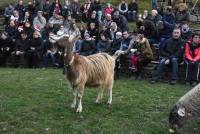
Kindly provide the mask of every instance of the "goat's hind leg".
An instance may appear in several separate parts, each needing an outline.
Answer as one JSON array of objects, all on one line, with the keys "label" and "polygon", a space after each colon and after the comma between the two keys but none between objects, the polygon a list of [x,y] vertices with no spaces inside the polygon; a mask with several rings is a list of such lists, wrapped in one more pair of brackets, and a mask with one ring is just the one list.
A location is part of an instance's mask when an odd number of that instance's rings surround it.
[{"label": "goat's hind leg", "polygon": [[108,87],[108,91],[109,97],[107,103],[109,105],[113,104],[112,103],[112,93],[113,83],[112,81],[112,85],[111,83]]},{"label": "goat's hind leg", "polygon": [[99,103],[100,100],[102,100],[103,96],[104,89],[102,88],[98,89],[100,90],[98,93],[95,103]]}]

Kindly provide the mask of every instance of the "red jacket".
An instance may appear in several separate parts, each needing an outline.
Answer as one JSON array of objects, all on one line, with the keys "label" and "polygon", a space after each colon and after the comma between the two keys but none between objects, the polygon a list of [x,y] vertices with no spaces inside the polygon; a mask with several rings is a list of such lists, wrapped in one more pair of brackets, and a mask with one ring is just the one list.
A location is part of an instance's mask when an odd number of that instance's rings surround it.
[{"label": "red jacket", "polygon": [[194,62],[200,61],[200,47],[195,48],[193,53],[191,49],[192,39],[191,39],[186,43],[185,48],[185,56],[187,60]]}]

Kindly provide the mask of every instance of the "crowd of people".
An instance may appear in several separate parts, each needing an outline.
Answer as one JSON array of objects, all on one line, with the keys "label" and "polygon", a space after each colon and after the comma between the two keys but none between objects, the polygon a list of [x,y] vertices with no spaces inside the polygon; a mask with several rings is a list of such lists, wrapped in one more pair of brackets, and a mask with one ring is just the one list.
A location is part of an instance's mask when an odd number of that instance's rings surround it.
[{"label": "crowd of people", "polygon": [[[9,6],[5,8],[4,17],[5,15],[5,28],[0,37],[0,66],[5,66],[11,56],[13,67],[23,67],[36,68],[41,67],[45,68],[49,65],[48,61],[51,60],[52,65],[56,67],[60,67],[64,66],[63,58],[64,56],[64,49],[56,49],[55,45],[49,41],[49,35],[52,33],[59,35],[66,33],[70,35],[74,34],[79,35],[74,44],[73,52],[78,54],[86,56],[96,53],[105,52],[112,55],[115,54],[119,56],[121,61],[125,57],[129,58],[131,63],[130,67],[136,69],[136,78],[140,78],[143,74],[143,68],[153,60],[153,55],[152,48],[159,48],[159,53],[160,61],[151,79],[151,83],[157,82],[166,65],[172,65],[172,77],[170,83],[172,84],[176,84],[178,77],[178,64],[184,61],[186,65],[186,75],[185,80],[191,84],[196,85],[199,80],[200,58],[200,36],[198,32],[192,33],[190,29],[190,13],[185,3],[179,3],[178,6],[172,6],[170,0],[168,6],[164,7],[155,3],[155,0],[152,0],[152,11],[145,10],[141,15],[138,11],[138,4],[136,0],[132,0],[129,4],[126,0],[122,0],[117,7],[113,7],[110,3],[106,3],[105,8],[99,0],[87,0],[82,4],[80,4],[79,0],[64,0],[64,4],[57,0],[51,2],[48,0],[38,1],[40,0],[29,0],[27,5],[25,5],[23,0],[19,0],[16,5],[9,4]],[[128,23],[131,21],[136,22],[136,28],[132,31],[129,30]]]}]

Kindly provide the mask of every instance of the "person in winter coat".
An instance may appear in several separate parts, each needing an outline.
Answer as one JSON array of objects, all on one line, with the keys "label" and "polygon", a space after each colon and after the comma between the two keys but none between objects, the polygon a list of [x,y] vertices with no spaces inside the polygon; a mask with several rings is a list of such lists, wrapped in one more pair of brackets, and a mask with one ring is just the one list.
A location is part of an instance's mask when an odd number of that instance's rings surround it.
[{"label": "person in winter coat", "polygon": [[104,52],[109,53],[110,52],[111,44],[111,43],[106,36],[102,33],[100,34],[100,38],[97,44],[97,52]]},{"label": "person in winter coat", "polygon": [[174,16],[173,10],[171,6],[167,6],[165,12],[164,10],[164,14],[162,20],[163,21],[165,21],[172,25],[175,25],[175,14]]},{"label": "person in winter coat", "polygon": [[23,67],[27,66],[25,64],[25,59],[26,51],[29,45],[30,41],[30,38],[29,40],[28,35],[26,31],[22,31],[20,35],[20,38],[16,40],[14,54],[14,66],[16,67],[20,67],[18,66]]},{"label": "person in winter coat", "polygon": [[25,11],[25,7],[23,1],[24,0],[19,0],[17,6],[16,4],[15,11],[16,9],[19,13],[19,17],[21,21],[22,20],[24,16]]},{"label": "person in winter coat", "polygon": [[118,9],[121,15],[124,15],[126,18],[128,11],[128,3],[124,0],[122,0],[118,7]]},{"label": "person in winter coat", "polygon": [[191,39],[186,43],[185,48],[185,55],[186,71],[186,75],[185,79],[187,83],[188,82],[194,86],[199,82],[199,78],[200,64],[200,33],[197,33],[193,34]]},{"label": "person in winter coat", "polygon": [[1,33],[0,42],[0,66],[5,66],[7,61],[7,59],[11,54],[12,50],[13,52],[14,44],[12,40],[9,36],[8,33],[4,32]]},{"label": "person in winter coat", "polygon": [[137,12],[138,12],[138,6],[136,2],[136,0],[132,0],[130,4],[128,6],[128,20],[131,21],[135,20]]},{"label": "person in winter coat", "polygon": [[153,53],[147,38],[143,37],[145,36],[141,34],[138,34],[136,37],[134,45],[133,43],[133,48],[137,50],[136,51],[131,57],[131,61],[132,65],[136,68],[136,79],[141,79],[143,76],[143,68],[149,63],[150,63],[153,58]]},{"label": "person in winter coat", "polygon": [[115,39],[112,41],[111,46],[110,54],[112,55],[115,54],[116,51],[120,49],[121,44],[122,40],[122,33],[121,32],[117,32],[116,35]]},{"label": "person in winter coat", "polygon": [[183,23],[185,24],[181,25],[181,38],[186,42],[190,39],[192,35],[192,31],[190,29],[189,25],[187,23]]},{"label": "person in winter coat", "polygon": [[34,4],[32,0],[29,0],[28,5],[26,7],[26,11],[28,11],[29,12],[31,17],[33,17],[35,14],[35,9]]},{"label": "person in winter coat", "polygon": [[107,2],[107,7],[104,8],[104,16],[106,16],[108,14],[113,14],[111,13],[115,10],[114,9],[109,2],[108,4]]},{"label": "person in winter coat", "polygon": [[92,4],[91,0],[85,0],[85,1],[82,7],[81,8],[82,14],[83,12],[82,17],[82,21],[87,22],[88,22],[89,17],[91,16],[92,10]]},{"label": "person in winter coat", "polygon": [[43,12],[42,11],[38,11],[37,14],[38,15],[34,18],[33,23],[33,27],[36,28],[36,27],[41,30],[45,27],[47,22],[44,16],[43,17]]},{"label": "person in winter coat", "polygon": [[36,68],[39,67],[39,62],[41,59],[43,50],[42,52],[43,45],[42,47],[43,44],[40,32],[36,31],[33,33],[33,37],[30,41],[29,46],[28,46],[26,51],[28,52],[26,54],[28,62],[28,67],[32,68]]},{"label": "person in winter coat", "polygon": [[5,24],[7,24],[10,18],[13,14],[14,10],[14,8],[12,4],[9,4],[9,6],[5,8],[4,13],[5,20]]},{"label": "person in winter coat", "polygon": [[180,59],[181,55],[180,54],[180,50],[182,49],[184,42],[181,38],[181,33],[180,29],[176,28],[173,30],[172,37],[173,38],[169,38],[165,43],[164,46],[161,50],[161,57],[162,57],[159,64],[158,64],[157,68],[153,73],[151,81],[152,85],[153,84],[158,80],[161,75],[163,71],[165,66],[171,63],[172,65],[172,77],[170,83],[170,84],[175,85],[178,79],[178,63]]},{"label": "person in winter coat", "polygon": [[92,7],[92,11],[96,11],[99,24],[100,22],[101,24],[102,19],[102,15],[103,15],[102,11],[102,7],[100,1],[99,0],[95,0]]},{"label": "person in winter coat", "polygon": [[64,18],[65,16],[65,18],[69,15],[71,15],[71,10],[72,12],[71,6],[71,2],[69,0],[65,0],[64,3],[62,10],[62,14]]},{"label": "person in winter coat", "polygon": [[180,3],[182,4],[179,4],[178,10],[175,15],[175,20],[178,25],[180,25],[185,22],[188,23],[190,22],[190,13],[189,13],[187,5],[184,3]]},{"label": "person in winter coat", "polygon": [[5,32],[8,34],[9,38],[13,40],[14,42],[16,40],[18,36],[17,27],[14,21],[12,19],[9,24],[9,26],[8,24],[5,28]]},{"label": "person in winter coat", "polygon": [[89,34],[87,33],[86,32],[84,36],[85,38],[83,41],[80,46],[80,49],[78,53],[81,55],[87,56],[95,53],[96,52],[96,48],[95,41],[91,39]]},{"label": "person in winter coat", "polygon": [[46,0],[44,4],[42,6],[42,10],[44,14],[44,16],[46,19],[47,21],[50,17],[51,5],[49,0]]},{"label": "person in winter coat", "polygon": [[81,14],[80,9],[80,5],[79,0],[73,0],[73,2],[71,4],[71,10],[72,14],[71,14],[73,19],[74,17],[75,19],[80,21],[81,19],[81,15],[80,17]]},{"label": "person in winter coat", "polygon": [[156,25],[158,24],[158,22],[162,20],[162,16],[159,14],[157,10],[152,10],[151,13],[151,17],[148,18]]},{"label": "person in winter coat", "polygon": [[160,42],[159,47],[161,50],[164,46],[164,44],[166,40],[170,38],[172,34],[170,33],[172,33],[175,26],[176,25],[169,24],[168,22],[164,21],[159,21],[157,26],[158,28],[158,34]]},{"label": "person in winter coat", "polygon": [[60,0],[56,0],[52,3],[50,11],[50,16],[54,15],[52,14],[55,13],[59,15],[62,15],[62,6],[60,2]]},{"label": "person in winter coat", "polygon": [[127,31],[128,29],[128,23],[126,17],[124,17],[124,16],[119,14],[119,11],[115,11],[113,14],[113,21],[116,22],[117,26],[123,31]]}]

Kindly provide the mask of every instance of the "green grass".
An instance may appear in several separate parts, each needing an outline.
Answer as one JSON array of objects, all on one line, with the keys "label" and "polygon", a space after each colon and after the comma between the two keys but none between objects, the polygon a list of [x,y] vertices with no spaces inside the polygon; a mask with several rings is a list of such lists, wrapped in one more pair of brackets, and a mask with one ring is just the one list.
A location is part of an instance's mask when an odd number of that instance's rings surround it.
[{"label": "green grass", "polygon": [[[132,81],[127,78],[123,78],[115,82],[113,90],[113,104],[110,108],[106,105],[107,97],[105,95],[102,104],[95,104],[94,102],[97,94],[96,90],[92,88],[86,89],[83,99],[83,113],[79,114],[75,113],[76,112],[69,107],[72,101],[72,96],[69,87],[62,74],[62,70],[46,69],[48,70],[32,69],[6,69],[0,68],[0,134],[69,134],[73,133],[92,134],[96,133],[99,134],[167,134],[168,127],[168,115],[171,108],[178,99],[181,96],[191,88],[188,86],[178,84],[175,86],[170,86],[169,84],[161,83],[151,85],[146,81]],[[181,130],[182,134],[194,134],[200,133],[200,128],[196,119],[195,121],[187,125]]]}]

